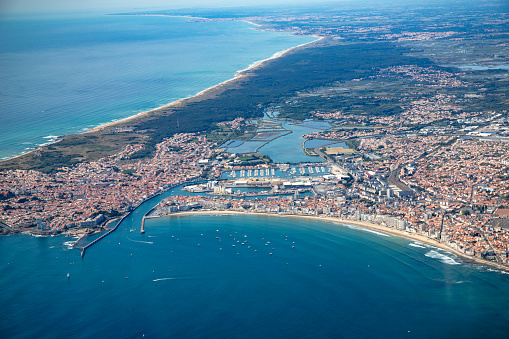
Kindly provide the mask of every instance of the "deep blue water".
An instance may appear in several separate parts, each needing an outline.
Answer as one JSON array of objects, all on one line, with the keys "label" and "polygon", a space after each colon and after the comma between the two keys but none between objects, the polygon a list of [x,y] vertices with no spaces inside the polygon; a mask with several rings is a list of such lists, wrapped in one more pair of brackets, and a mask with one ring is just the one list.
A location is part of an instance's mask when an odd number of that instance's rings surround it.
[{"label": "deep blue water", "polygon": [[486,267],[467,263],[447,252],[402,238],[334,223],[285,217],[234,215],[196,215],[147,220],[145,234],[138,233],[142,215],[162,196],[139,207],[114,233],[90,248],[82,260],[79,251],[68,249],[64,244],[68,237],[39,238],[22,235],[0,238],[0,325],[3,337],[89,337],[113,334],[117,337],[299,337],[357,337],[477,338],[483,336],[505,337],[509,330],[509,276]]},{"label": "deep blue water", "polygon": [[[509,276],[486,267],[467,263],[447,252],[405,239],[332,223],[291,218],[255,216],[190,216],[148,220],[145,235],[138,233],[142,215],[164,196],[180,193],[173,191],[145,203],[120,225],[119,229],[87,251],[85,258],[65,245],[66,237],[39,238],[22,235],[0,237],[0,336],[32,338],[79,337],[245,337],[381,337],[451,338],[506,337],[509,332]],[[235,72],[278,51],[309,40],[277,33],[257,32],[244,22],[189,24],[180,18],[99,16],[92,17],[0,21],[0,140],[2,156],[11,156],[23,147],[45,142],[42,137],[77,131],[170,102],[232,77]],[[278,160],[278,153],[302,162],[300,136],[310,129],[298,125],[289,137],[297,147],[284,151],[285,139],[280,138],[261,149]]]},{"label": "deep blue water", "polygon": [[283,33],[258,31],[246,22],[226,22],[188,23],[185,18],[138,16],[95,15],[38,17],[29,19],[0,17],[0,146],[0,159],[10,157],[27,151],[32,147],[52,141],[59,135],[82,132],[102,124],[134,115],[195,94],[209,87],[234,77],[236,72],[245,68],[257,61],[270,57],[277,52],[314,40],[313,37],[293,36]]}]

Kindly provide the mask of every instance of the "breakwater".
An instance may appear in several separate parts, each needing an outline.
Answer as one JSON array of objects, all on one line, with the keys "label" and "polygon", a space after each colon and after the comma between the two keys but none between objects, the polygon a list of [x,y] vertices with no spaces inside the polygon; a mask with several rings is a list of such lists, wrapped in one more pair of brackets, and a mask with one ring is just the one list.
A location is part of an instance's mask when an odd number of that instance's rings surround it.
[{"label": "breakwater", "polygon": [[103,234],[99,237],[94,240],[81,248],[81,257],[83,258],[85,254],[86,249],[90,247],[117,229],[120,224],[121,224],[123,220],[131,214],[131,212],[129,212],[122,217],[114,227]]},{"label": "breakwater", "polygon": [[[143,204],[177,187],[191,182],[191,183],[195,182],[196,178],[192,178],[188,180],[187,179],[184,183],[180,183],[167,186],[164,190],[155,193],[143,200],[138,204],[136,206],[133,210],[124,215],[119,221],[116,226],[92,241],[88,244],[82,247],[74,247],[80,249],[81,249],[81,257],[84,257],[86,249],[87,249],[101,240],[110,234],[118,228],[118,227],[124,220],[127,217]],[[141,226],[140,232],[144,234],[144,224],[145,218],[149,213],[153,211],[157,204],[156,204],[143,216]]]},{"label": "breakwater", "polygon": [[151,208],[148,212],[143,215],[141,226],[140,233],[145,233],[144,226],[145,220],[147,216],[151,213],[157,208],[158,204],[157,204]]}]

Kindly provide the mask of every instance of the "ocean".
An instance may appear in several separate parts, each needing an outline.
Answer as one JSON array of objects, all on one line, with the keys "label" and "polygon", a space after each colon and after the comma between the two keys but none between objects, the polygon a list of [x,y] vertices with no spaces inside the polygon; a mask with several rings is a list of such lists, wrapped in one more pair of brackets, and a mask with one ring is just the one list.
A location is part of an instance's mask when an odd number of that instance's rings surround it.
[{"label": "ocean", "polygon": [[[0,236],[0,334],[2,338],[174,337],[198,338],[211,337],[289,337],[338,338],[380,337],[451,338],[506,337],[509,332],[509,275],[486,266],[473,264],[435,247],[380,232],[325,221],[261,215],[194,215],[147,220],[145,234],[139,233],[142,215],[163,198],[180,193],[176,188],[143,204],[124,221],[115,232],[88,249],[83,259],[79,250],[69,248],[70,237]],[[295,37],[280,33],[255,31],[250,24],[239,22],[187,23],[185,18],[104,16],[4,19],[0,20],[0,146],[1,157],[10,157],[62,134],[78,132],[189,96],[234,76],[235,72],[287,48],[313,40],[309,37]],[[263,151],[277,153],[280,145],[276,144]]]},{"label": "ocean", "polygon": [[108,335],[119,337],[242,337],[246,338],[275,337],[353,338],[366,337],[388,338],[408,336],[418,338],[451,338],[505,337],[509,331],[509,275],[488,267],[467,262],[446,251],[425,244],[379,232],[325,221],[261,215],[191,215],[146,220],[146,234],[139,234],[141,216],[163,197],[179,192],[169,192],[144,204],[123,222],[116,231],[88,249],[83,259],[79,250],[69,248],[66,237],[34,237],[23,235],[0,237],[0,307],[0,327],[4,338],[102,337]]},{"label": "ocean", "polygon": [[239,21],[190,23],[183,17],[94,15],[70,15],[26,17],[0,17],[0,146],[0,159],[7,159],[53,141],[60,135],[84,132],[100,125],[125,118],[196,94],[205,89],[234,77],[237,72],[286,49],[316,40],[314,37],[294,36],[284,33],[259,31],[251,24]]}]

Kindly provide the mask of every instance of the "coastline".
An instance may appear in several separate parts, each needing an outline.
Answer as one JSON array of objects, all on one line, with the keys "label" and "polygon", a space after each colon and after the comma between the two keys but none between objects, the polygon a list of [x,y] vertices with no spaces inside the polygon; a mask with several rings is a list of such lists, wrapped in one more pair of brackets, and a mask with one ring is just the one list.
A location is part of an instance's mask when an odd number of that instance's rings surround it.
[{"label": "coastline", "polygon": [[[118,124],[122,124],[141,117],[158,111],[159,110],[166,109],[177,106],[191,99],[196,99],[210,91],[212,91],[237,80],[245,76],[245,72],[251,71],[263,66],[264,63],[281,57],[294,50],[316,42],[321,41],[325,37],[312,36],[318,39],[289,48],[285,50],[274,53],[273,55],[265,59],[257,61],[248,66],[247,68],[237,71],[234,77],[215,85],[209,87],[193,95],[183,98],[182,98],[159,107],[138,113],[129,117],[103,124],[81,134],[93,133],[100,131],[107,127],[111,127]],[[251,24],[256,25],[256,24],[246,21]],[[25,154],[32,152],[31,151],[23,154]]]},{"label": "coastline", "polygon": [[[126,123],[161,110],[167,109],[178,106],[189,100],[199,99],[202,96],[220,88],[245,76],[245,73],[260,67],[265,63],[271,60],[279,58],[296,49],[322,40],[324,37],[313,35],[311,36],[317,38],[312,41],[289,48],[275,53],[270,57],[254,62],[244,69],[236,71],[235,76],[222,82],[204,89],[195,94],[173,101],[169,103],[149,110],[143,111],[127,117],[117,120],[104,123],[97,126],[89,130],[78,133],[84,135],[98,132],[103,130],[106,128]],[[35,147],[30,151],[0,160],[0,163],[22,157],[42,149],[47,146],[53,145],[64,139],[68,134],[64,134],[53,142],[46,143],[45,145]],[[199,17],[185,16],[159,15],[150,14],[144,16],[166,16],[170,17],[197,18]],[[245,22],[258,28],[261,25],[245,20],[237,20]]]},{"label": "coastline", "polygon": [[473,262],[480,265],[488,265],[505,272],[509,273],[509,268],[496,262],[492,262],[467,255],[445,245],[437,241],[418,234],[413,234],[363,221],[357,221],[345,219],[341,219],[332,217],[322,217],[303,215],[298,215],[276,214],[260,212],[261,213],[251,212],[227,211],[220,211],[210,210],[208,211],[190,211],[173,213],[165,216],[148,217],[145,219],[152,219],[178,216],[201,215],[219,214],[224,215],[257,215],[275,217],[285,217],[324,221],[349,225],[358,226],[362,228],[371,229],[387,233],[396,236],[414,240],[448,251],[468,262]]}]

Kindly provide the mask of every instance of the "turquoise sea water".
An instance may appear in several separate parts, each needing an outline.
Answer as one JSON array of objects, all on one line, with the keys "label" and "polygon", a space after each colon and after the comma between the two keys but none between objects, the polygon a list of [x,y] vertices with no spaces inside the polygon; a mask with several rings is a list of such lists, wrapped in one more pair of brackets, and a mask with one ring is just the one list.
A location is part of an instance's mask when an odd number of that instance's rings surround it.
[{"label": "turquoise sea water", "polygon": [[398,237],[334,223],[286,217],[235,215],[196,215],[147,220],[145,235],[138,232],[142,216],[160,196],[135,212],[113,233],[89,249],[82,260],[79,251],[68,249],[64,244],[68,237],[39,238],[22,235],[0,238],[0,307],[0,325],[3,337],[100,337],[113,334],[117,337],[314,337],[357,338],[361,337],[474,338],[489,336],[503,337],[509,332],[509,275],[466,262],[445,251]]},{"label": "turquoise sea water", "polygon": [[[509,332],[509,275],[464,261],[447,252],[402,238],[333,223],[285,217],[246,216],[190,216],[148,220],[145,235],[138,233],[142,216],[163,197],[181,192],[172,191],[145,203],[121,224],[115,232],[89,249],[83,259],[78,250],[69,249],[65,237],[40,238],[23,235],[0,237],[0,334],[1,338],[114,337],[308,337],[451,338],[506,337]],[[2,156],[10,156],[26,147],[50,140],[41,137],[76,131],[164,104],[232,77],[236,71],[275,52],[308,41],[278,33],[257,32],[244,22],[189,24],[180,18],[99,16],[65,19],[13,20],[0,22],[0,70],[2,85],[0,89],[0,141]],[[297,147],[284,151],[284,139],[263,150],[278,160],[278,154],[297,161],[302,160],[300,134],[308,131],[304,126],[289,135]],[[32,72],[32,81],[25,81]]]},{"label": "turquoise sea water", "polygon": [[28,19],[5,17],[0,18],[0,146],[0,159],[11,157],[27,151],[34,147],[54,140],[56,136],[73,133],[78,133],[105,123],[131,116],[195,94],[209,87],[234,77],[236,72],[246,68],[257,61],[265,59],[280,51],[315,40],[313,37],[293,36],[283,33],[257,31],[246,22],[224,22],[188,23],[186,18],[146,16],[79,15],[74,16],[42,17]]}]

